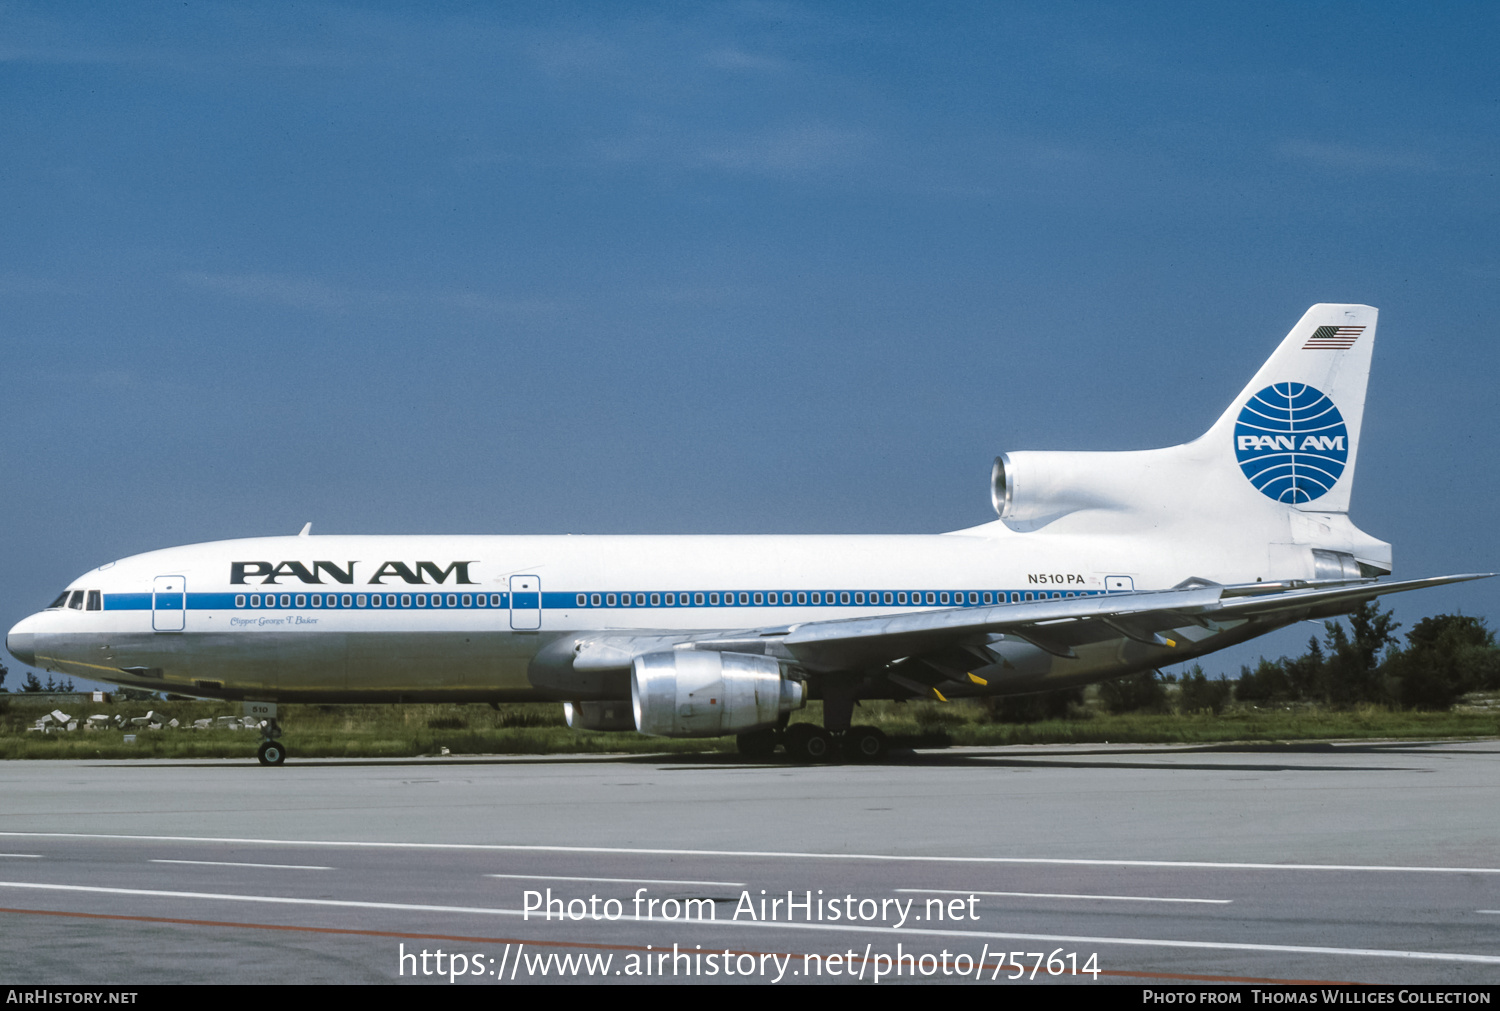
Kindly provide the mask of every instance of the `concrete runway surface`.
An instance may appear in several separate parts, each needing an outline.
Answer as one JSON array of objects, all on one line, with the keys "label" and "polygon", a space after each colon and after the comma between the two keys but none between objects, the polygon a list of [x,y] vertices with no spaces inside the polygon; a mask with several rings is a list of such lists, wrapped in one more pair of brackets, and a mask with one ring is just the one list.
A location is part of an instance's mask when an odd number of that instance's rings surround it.
[{"label": "concrete runway surface", "polygon": [[0,765],[0,977],[13,984],[249,983],[792,982],[1179,983],[1306,981],[1477,984],[1500,982],[1500,743],[1491,741],[1251,747],[1078,746],[951,749],[873,766],[748,765],[731,756],[297,761],[273,769],[242,761],[10,762]]}]

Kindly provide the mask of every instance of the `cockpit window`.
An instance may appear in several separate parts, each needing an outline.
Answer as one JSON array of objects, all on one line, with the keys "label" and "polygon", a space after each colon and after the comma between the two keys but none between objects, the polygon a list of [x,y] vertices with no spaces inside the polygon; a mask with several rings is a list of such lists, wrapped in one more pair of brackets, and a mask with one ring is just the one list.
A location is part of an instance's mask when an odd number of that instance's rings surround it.
[{"label": "cockpit window", "polygon": [[83,609],[85,595],[83,590],[73,590],[70,599],[67,606],[72,609]]},{"label": "cockpit window", "polygon": [[102,602],[101,591],[97,590],[90,590],[88,592],[86,609],[90,611],[97,611],[102,609]]},{"label": "cockpit window", "polygon": [[58,598],[49,605],[47,609],[55,609],[65,607],[69,596],[69,591],[63,591]]}]

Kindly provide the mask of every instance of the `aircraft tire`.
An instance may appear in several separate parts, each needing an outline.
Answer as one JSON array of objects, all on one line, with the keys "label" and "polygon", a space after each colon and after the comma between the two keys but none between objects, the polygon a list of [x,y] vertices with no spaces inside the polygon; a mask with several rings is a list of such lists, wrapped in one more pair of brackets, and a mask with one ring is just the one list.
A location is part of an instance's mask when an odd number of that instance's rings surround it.
[{"label": "aircraft tire", "polygon": [[835,741],[830,733],[824,728],[811,724],[796,724],[788,727],[783,739],[788,755],[792,760],[805,763],[822,763],[832,760],[836,753]]},{"label": "aircraft tire", "polygon": [[258,751],[258,759],[261,765],[281,765],[285,762],[286,750],[281,741],[263,741]]},{"label": "aircraft tire", "polygon": [[841,749],[844,757],[851,762],[874,762],[884,758],[888,751],[888,738],[879,728],[867,726],[856,726],[846,733],[841,742]]},{"label": "aircraft tire", "polygon": [[773,755],[777,741],[776,732],[772,729],[763,729],[738,734],[736,740],[738,753],[746,758],[757,759],[769,758]]}]

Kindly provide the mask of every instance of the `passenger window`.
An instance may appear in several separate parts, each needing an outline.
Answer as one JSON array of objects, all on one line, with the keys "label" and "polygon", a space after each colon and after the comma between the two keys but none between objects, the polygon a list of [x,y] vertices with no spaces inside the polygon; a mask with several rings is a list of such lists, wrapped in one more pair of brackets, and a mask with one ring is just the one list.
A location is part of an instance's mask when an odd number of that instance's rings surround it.
[{"label": "passenger window", "polygon": [[252,594],[250,597],[249,606],[253,608],[258,608],[261,604],[261,599],[259,594]]},{"label": "passenger window", "polygon": [[694,604],[701,607],[704,603],[704,594],[700,592],[694,593]]},{"label": "passenger window", "polygon": [[848,604],[850,601],[850,594],[846,591],[840,592],[840,604]]},{"label": "passenger window", "polygon": [[242,594],[240,595],[236,595],[235,600],[235,608],[243,608],[246,604],[246,596]]},{"label": "passenger window", "polygon": [[661,598],[659,593],[651,593],[650,598],[651,604],[653,607],[660,606]]},{"label": "passenger window", "polygon": [[576,606],[583,607],[587,606],[587,596],[581,593],[576,595]]},{"label": "passenger window", "polygon": [[611,593],[606,595],[606,601],[608,606],[616,606],[617,600],[616,594]]},{"label": "passenger window", "polygon": [[590,598],[591,605],[596,607],[601,605],[602,600],[601,595],[597,593],[593,593]]},{"label": "passenger window", "polygon": [[296,607],[306,607],[306,596],[302,594],[298,594],[296,597]]},{"label": "passenger window", "polygon": [[356,596],[356,607],[362,608],[366,606],[367,598],[363,593]]},{"label": "passenger window", "polygon": [[757,605],[762,605],[764,601],[764,595],[760,592],[755,592],[753,595],[753,603]]},{"label": "passenger window", "polygon": [[645,594],[641,593],[637,593],[635,596],[635,602],[636,606],[645,606]]},{"label": "passenger window", "polygon": [[468,593],[461,596],[461,603],[463,607],[467,608],[471,606],[472,602],[472,597]]},{"label": "passenger window", "polygon": [[412,601],[412,597],[408,594],[403,594],[400,599],[402,608],[410,608]]},{"label": "passenger window", "polygon": [[457,596],[453,594],[448,594],[446,598],[446,603],[448,607],[455,607],[457,604]]},{"label": "passenger window", "polygon": [[719,595],[716,591],[709,594],[709,604],[716,607],[719,603]]}]

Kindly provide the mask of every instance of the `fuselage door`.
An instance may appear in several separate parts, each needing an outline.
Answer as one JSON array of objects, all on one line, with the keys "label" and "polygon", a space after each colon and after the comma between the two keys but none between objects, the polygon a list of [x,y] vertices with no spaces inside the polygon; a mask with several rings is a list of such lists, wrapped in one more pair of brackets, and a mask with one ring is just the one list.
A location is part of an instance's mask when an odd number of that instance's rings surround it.
[{"label": "fuselage door", "polygon": [[534,575],[510,576],[509,585],[511,628],[519,630],[532,630],[539,629],[541,624],[541,602],[540,579]]},{"label": "fuselage door", "polygon": [[157,576],[154,581],[152,603],[152,615],[153,629],[157,631],[183,631],[185,626],[185,611],[186,597],[184,576]]}]

